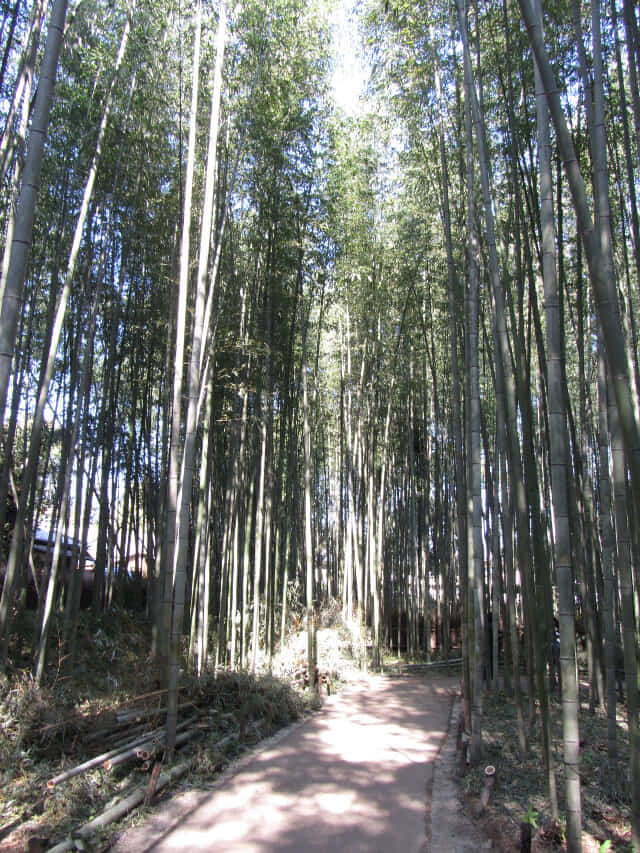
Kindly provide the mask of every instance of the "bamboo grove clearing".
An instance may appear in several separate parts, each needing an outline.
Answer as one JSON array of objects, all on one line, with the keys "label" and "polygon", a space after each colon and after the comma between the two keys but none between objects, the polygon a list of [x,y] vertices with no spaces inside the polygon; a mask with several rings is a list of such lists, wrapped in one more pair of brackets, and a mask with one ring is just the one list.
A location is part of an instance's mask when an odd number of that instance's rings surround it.
[{"label": "bamboo grove clearing", "polygon": [[[334,7],[323,0],[219,0],[7,0],[0,4],[0,86],[3,262],[0,283],[0,408],[2,415],[0,663],[8,675],[26,666],[37,684],[51,684],[53,668],[75,677],[80,610],[87,606],[94,619],[123,604],[151,621],[153,673],[168,688],[167,750],[175,745],[181,672],[201,677],[221,669],[268,670],[288,625],[288,610],[305,613],[308,673],[314,673],[314,614],[333,600],[360,628],[362,646],[375,668],[390,647],[419,660],[462,652],[465,715],[474,763],[482,756],[483,698],[489,682],[503,678],[515,708],[520,752],[526,754],[537,718],[552,812],[562,809],[568,850],[581,847],[580,730],[576,638],[586,646],[591,705],[608,711],[607,778],[612,793],[631,799],[634,850],[640,846],[640,753],[637,670],[640,575],[640,379],[637,320],[640,278],[640,48],[638,10],[632,0],[581,0],[426,3],[368,0],[357,9],[370,80],[361,112],[351,117],[335,107],[331,87]],[[555,789],[548,680],[560,676],[565,790]],[[617,751],[616,682],[624,676],[631,759],[623,769]]]}]

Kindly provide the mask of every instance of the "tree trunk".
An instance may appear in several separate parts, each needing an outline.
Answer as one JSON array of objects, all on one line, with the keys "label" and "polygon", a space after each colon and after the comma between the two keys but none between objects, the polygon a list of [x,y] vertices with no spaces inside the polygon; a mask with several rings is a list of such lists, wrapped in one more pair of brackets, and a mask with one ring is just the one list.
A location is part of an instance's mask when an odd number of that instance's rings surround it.
[{"label": "tree trunk", "polygon": [[[536,92],[542,240],[542,260],[545,301],[549,412],[549,432],[551,459],[552,505],[554,524],[554,547],[558,587],[561,682],[563,717],[563,735],[567,806],[567,850],[581,850],[581,804],[579,767],[579,733],[578,722],[579,706],[575,638],[573,575],[570,549],[567,483],[568,440],[563,389],[564,380],[561,323],[557,285],[550,141],[547,105],[541,78],[536,64]],[[542,12],[538,1],[536,12],[541,23]]]},{"label": "tree trunk", "polygon": [[603,333],[605,348],[631,475],[631,488],[636,512],[640,518],[640,429],[632,392],[632,377],[617,305],[617,295],[611,284],[603,258],[599,237],[595,229],[582,176],[570,133],[565,119],[558,89],[544,44],[540,27],[536,20],[529,0],[518,0],[522,15],[541,75],[562,159],[565,167],[588,264],[597,314]]},{"label": "tree trunk", "polygon": [[[28,460],[24,474],[19,508],[8,561],[5,582],[0,600],[0,638],[4,638],[0,650],[0,663],[6,662],[6,644],[8,640],[9,617],[18,566],[21,557],[28,498],[34,482],[39,459],[41,439],[44,423],[44,411],[55,366],[56,356],[68,299],[71,291],[78,256],[91,201],[105,134],[110,114],[115,86],[128,41],[130,26],[128,18],[124,29],[109,90],[105,102],[94,154],[85,185],[82,202],[78,215],[68,262],[63,288],[58,300],[39,392],[29,443]],[[6,400],[6,384],[3,371],[5,364],[3,353],[7,353],[3,343],[5,311],[4,306],[0,323],[0,406],[3,411]],[[5,301],[10,300],[16,280],[11,278],[11,267],[5,294]],[[19,231],[16,219],[16,240]],[[13,336],[15,336],[15,322],[13,326]],[[23,183],[28,179],[25,172]],[[52,15],[58,5],[56,2]],[[50,20],[49,27],[51,31],[52,24]]]},{"label": "tree trunk", "polygon": [[176,329],[172,405],[170,416],[171,424],[168,470],[165,498],[165,524],[158,594],[162,599],[162,607],[158,607],[157,616],[160,624],[156,626],[159,656],[161,665],[168,661],[171,618],[173,602],[174,568],[178,503],[178,485],[180,473],[180,452],[182,428],[182,400],[187,306],[190,272],[190,240],[198,106],[202,12],[202,2],[198,0],[194,18],[194,39],[191,100],[184,194],[183,219],[180,246],[179,283],[176,319]]},{"label": "tree trunk", "polygon": [[[11,252],[8,268],[0,318],[0,425],[4,423],[7,394],[16,335],[24,291],[29,250],[31,245],[34,218],[45,144],[54,92],[56,74],[67,9],[67,0],[55,0],[49,19],[45,49],[34,106],[32,125],[22,177],[22,184],[18,198]],[[5,618],[0,610],[0,619],[4,624]]]},{"label": "tree trunk", "polygon": [[[220,7],[216,45],[216,57],[214,66],[204,198],[201,226],[193,332],[188,380],[188,395],[187,414],[181,472],[179,512],[176,519],[173,597],[173,606],[169,649],[167,731],[167,751],[171,755],[174,749],[177,720],[177,706],[185,593],[191,503],[201,377],[201,349],[207,334],[204,322],[209,271],[209,259],[213,218],[220,104],[222,88],[222,67],[226,40],[227,18],[226,2],[222,2]],[[173,412],[173,418],[179,418],[179,410]],[[210,288],[216,286],[215,279],[209,283]]]},{"label": "tree trunk", "polygon": [[313,688],[315,677],[315,636],[314,613],[314,562],[312,532],[312,472],[311,439],[307,383],[307,362],[303,360],[301,372],[303,399],[303,428],[305,484],[304,495],[305,555],[306,577],[306,620],[307,642],[307,660],[309,684]]},{"label": "tree trunk", "polygon": [[[489,276],[493,293],[496,348],[496,368],[497,380],[503,385],[505,394],[506,429],[508,444],[509,459],[515,497],[518,553],[521,572],[528,589],[529,608],[533,607],[535,598],[534,592],[528,505],[524,482],[516,421],[516,397],[513,377],[509,368],[511,360],[507,333],[503,286],[500,278],[489,176],[489,163],[485,139],[484,121],[472,76],[467,34],[466,19],[461,0],[456,0],[464,51],[468,93],[476,129],[489,261]],[[543,749],[548,775],[549,791],[553,807],[554,795],[554,783],[548,734],[549,730],[548,704],[545,700],[545,686],[539,677],[538,682],[542,711]],[[540,660],[541,651],[535,643],[534,648],[536,655],[536,671],[541,674],[543,666]]]}]

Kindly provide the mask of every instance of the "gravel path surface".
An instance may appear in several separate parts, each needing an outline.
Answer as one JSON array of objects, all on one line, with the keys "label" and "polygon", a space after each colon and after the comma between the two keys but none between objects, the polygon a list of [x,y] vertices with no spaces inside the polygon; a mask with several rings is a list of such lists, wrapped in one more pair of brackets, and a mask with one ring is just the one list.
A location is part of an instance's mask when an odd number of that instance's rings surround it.
[{"label": "gravel path surface", "polygon": [[160,853],[202,851],[233,853],[288,853],[343,851],[350,853],[461,853],[468,850],[488,849],[460,809],[452,777],[455,748],[451,709],[460,679],[444,676],[426,678],[406,677],[372,677],[327,700],[321,712],[292,727],[228,769],[208,791],[187,791],[161,803],[143,824],[122,834],[114,849],[116,853]]}]

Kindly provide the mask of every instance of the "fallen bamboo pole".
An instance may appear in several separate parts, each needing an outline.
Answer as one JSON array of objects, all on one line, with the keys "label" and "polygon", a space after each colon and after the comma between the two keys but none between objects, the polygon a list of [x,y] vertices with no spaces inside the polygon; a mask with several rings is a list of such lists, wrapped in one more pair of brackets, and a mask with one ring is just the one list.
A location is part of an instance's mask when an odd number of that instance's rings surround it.
[{"label": "fallen bamboo pole", "polygon": [[233,732],[215,743],[213,746],[214,749],[218,750],[235,740],[237,741],[240,740],[240,732]]},{"label": "fallen bamboo pole", "polygon": [[[102,764],[105,771],[122,762],[113,760],[125,752],[129,758],[131,749],[155,742],[155,738],[163,738],[165,729],[161,727],[145,733],[133,739],[123,743],[109,751],[105,752],[55,776],[47,782],[47,787],[50,791],[58,784],[81,774]],[[196,714],[179,723],[176,730],[181,730],[197,721],[198,715]]]},{"label": "fallen bamboo pole", "polygon": [[136,757],[144,762],[146,762],[154,753],[157,746],[155,742],[146,742],[139,747],[136,751]]},{"label": "fallen bamboo pole", "polygon": [[[75,714],[75,715],[53,723],[49,723],[39,728],[36,732],[41,735],[56,729],[71,724],[77,724],[81,721],[95,722],[100,719],[113,714],[114,720],[119,712],[108,709],[87,720],[81,715]],[[161,696],[167,693],[167,688],[156,690],[127,699],[121,703],[121,707],[152,698],[157,696]],[[183,692],[187,689],[182,687],[179,692]]]},{"label": "fallen bamboo pole", "polygon": [[[112,770],[117,766],[131,759],[137,758],[138,746],[133,746],[128,749],[104,761],[102,766],[104,770],[108,772]],[[151,742],[147,740],[140,746],[151,746]]]},{"label": "fallen bamboo pole", "polygon": [[128,735],[132,737],[138,734],[143,734],[148,727],[148,722],[143,722],[138,725],[132,726],[127,723],[116,723],[111,727],[86,734],[83,739],[83,742],[87,743],[95,741],[101,741],[105,744],[111,741],[117,741]]},{"label": "fallen bamboo pole", "polygon": [[[156,716],[167,712],[167,706],[162,706],[155,708],[134,708],[127,711],[116,712],[116,719],[118,723],[138,722],[149,717]],[[184,711],[187,708],[193,707],[194,703],[190,701],[179,704],[178,712]]]},{"label": "fallen bamboo pole", "polygon": [[82,722],[96,722],[102,718],[106,718],[113,713],[113,718],[115,721],[115,714],[110,710],[106,710],[92,718],[86,718],[81,714],[76,713],[72,716],[59,721],[45,724],[35,731],[36,733],[41,736],[68,725],[77,725]]},{"label": "fallen bamboo pole", "polygon": [[[155,752],[159,747],[164,745],[166,735],[163,731],[161,735],[141,745],[136,751],[136,757],[145,761],[151,758]],[[195,728],[186,732],[182,732],[176,736],[175,745],[179,746],[188,741],[197,735],[202,734],[200,729]]]},{"label": "fallen bamboo pole", "polygon": [[452,666],[456,666],[462,663],[462,657],[458,658],[452,658],[445,660],[440,660],[428,662],[403,664],[403,669],[409,672],[413,671],[417,672],[434,668]]},{"label": "fallen bamboo pole", "polygon": [[[77,838],[88,838],[100,829],[118,820],[123,817],[144,801],[147,785],[138,788],[124,799],[78,829],[74,834],[74,838],[68,838],[51,848],[48,853],[65,853],[75,848]],[[160,775],[156,790],[160,790],[170,784],[190,770],[195,762],[195,757],[168,770]]]},{"label": "fallen bamboo pole", "polygon": [[127,699],[120,704],[123,706],[158,696],[163,695],[167,693],[167,689],[165,688],[163,689],[159,689]]},{"label": "fallen bamboo pole", "polygon": [[[157,748],[164,745],[166,734],[165,730],[161,729],[154,732],[151,737],[147,735],[142,742],[132,746],[124,751],[104,761],[103,765],[104,771],[110,771],[116,766],[132,758],[139,758],[146,760],[151,757]],[[176,745],[180,745],[186,742],[197,733],[199,733],[199,729],[195,729],[191,732],[183,732],[176,737]],[[177,728],[183,729],[196,721],[197,717],[193,717],[181,722]]]},{"label": "fallen bamboo pole", "polygon": [[[0,827],[0,842],[11,833],[14,829],[30,820],[32,816],[41,812],[44,807],[45,799],[44,795],[27,809],[23,810],[21,814],[9,822]],[[0,849],[4,850],[5,848],[0,845]]]},{"label": "fallen bamboo pole", "polygon": [[111,761],[113,758],[126,751],[148,741],[156,732],[149,732],[110,751],[99,755],[61,773],[47,781],[47,788],[51,790],[58,784],[102,764],[104,766],[106,762]]}]

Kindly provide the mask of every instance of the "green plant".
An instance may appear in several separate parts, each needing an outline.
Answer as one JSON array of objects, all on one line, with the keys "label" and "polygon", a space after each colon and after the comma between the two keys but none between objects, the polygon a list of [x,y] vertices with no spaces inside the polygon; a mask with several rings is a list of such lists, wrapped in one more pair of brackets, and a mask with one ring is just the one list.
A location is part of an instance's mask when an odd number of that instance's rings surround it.
[{"label": "green plant", "polygon": [[524,821],[529,824],[530,824],[533,829],[537,829],[537,822],[538,812],[534,810],[530,803],[527,808],[527,811],[524,817]]},{"label": "green plant", "polygon": [[606,840],[600,845],[599,849],[599,853],[607,853],[612,849],[611,846],[611,842],[610,840]]}]

